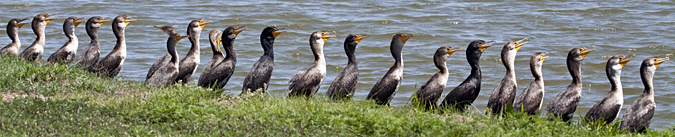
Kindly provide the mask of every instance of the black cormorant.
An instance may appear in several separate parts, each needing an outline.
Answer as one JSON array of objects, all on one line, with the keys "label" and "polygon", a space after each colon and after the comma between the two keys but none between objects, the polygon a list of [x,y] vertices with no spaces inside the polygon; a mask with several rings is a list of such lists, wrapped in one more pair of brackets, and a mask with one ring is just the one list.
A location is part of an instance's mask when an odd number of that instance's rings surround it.
[{"label": "black cormorant", "polygon": [[18,56],[21,44],[18,34],[19,29],[24,25],[29,23],[20,23],[29,19],[22,19],[16,18],[9,21],[6,30],[9,37],[12,41],[13,42],[4,47],[0,50],[0,55],[5,55],[5,54],[14,56]]},{"label": "black cormorant", "polygon": [[378,105],[388,105],[393,98],[400,85],[402,78],[403,73],[404,65],[402,58],[402,52],[404,45],[410,38],[414,36],[413,34],[406,34],[400,33],[393,36],[390,46],[390,51],[392,55],[395,60],[394,64],[382,78],[376,82],[376,83],[370,91],[367,97],[367,99],[375,101]]},{"label": "black cormorant", "polygon": [[260,58],[253,66],[247,75],[243,83],[242,93],[247,93],[256,91],[261,90],[262,92],[266,92],[272,74],[274,62],[274,56],[273,45],[276,37],[281,33],[286,32],[286,28],[278,28],[270,26],[265,28],[262,32],[260,36],[260,40],[264,53]]},{"label": "black cormorant", "polygon": [[533,76],[535,78],[533,82],[532,81],[515,100],[513,106],[514,110],[520,112],[524,112],[530,115],[534,115],[538,113],[542,106],[545,92],[544,81],[541,69],[544,61],[549,56],[546,56],[548,53],[537,52],[532,55],[530,61],[530,69]]},{"label": "black cormorant", "polygon": [[[229,26],[231,27],[226,28],[221,34],[219,30],[214,30],[209,34],[210,40],[216,39],[216,43],[211,42],[214,55],[212,59],[204,68],[198,81],[198,85],[204,87],[211,87],[217,82],[215,89],[223,88],[227,84],[235,69],[236,61],[236,55],[234,49],[234,42],[239,33],[247,29],[245,26],[239,27]],[[219,49],[220,44],[219,44],[218,40],[221,40],[227,56],[223,57],[223,53]],[[221,36],[221,38],[217,38],[217,36]],[[213,44],[217,44],[214,48]]]},{"label": "black cormorant", "polygon": [[567,67],[570,74],[573,78],[572,83],[568,86],[567,86],[566,90],[557,95],[549,104],[547,107],[548,115],[556,117],[561,117],[563,121],[569,121],[573,116],[581,97],[582,91],[581,65],[581,63],[587,54],[595,50],[596,49],[590,49],[586,47],[573,48],[568,54],[567,59]]},{"label": "black cormorant", "polygon": [[516,55],[518,51],[522,46],[529,42],[522,42],[527,39],[523,39],[517,41],[513,40],[508,42],[503,47],[501,54],[501,60],[506,69],[506,74],[496,86],[493,90],[488,101],[487,107],[490,114],[501,114],[507,107],[512,105],[516,96],[516,92],[517,86],[516,76],[514,64]]},{"label": "black cormorant", "polygon": [[146,86],[166,86],[171,85],[174,83],[177,76],[179,72],[179,58],[175,48],[177,42],[184,38],[189,36],[181,36],[173,27],[167,26],[159,27],[154,25],[154,27],[159,29],[163,31],[170,36],[167,41],[167,49],[170,54],[171,58],[168,64],[163,64],[163,66],[159,67],[152,77],[146,79]]},{"label": "black cormorant", "polygon": [[484,50],[493,45],[486,45],[494,41],[487,42],[480,40],[476,40],[471,42],[468,46],[466,50],[466,57],[468,62],[471,67],[471,73],[462,83],[452,90],[450,92],[440,104],[439,108],[444,109],[451,108],[460,111],[464,111],[466,107],[472,104],[477,97],[480,91],[481,81],[481,72],[479,63],[480,57]]},{"label": "black cormorant", "polygon": [[116,44],[112,51],[101,60],[97,62],[95,68],[95,72],[99,76],[103,76],[111,78],[115,77],[118,74],[122,67],[126,58],[126,51],[125,30],[126,26],[131,22],[137,20],[131,20],[127,15],[121,15],[116,17],[113,21],[112,25],[112,29],[114,34],[117,39]]},{"label": "black cormorant", "polygon": [[85,28],[87,33],[90,38],[90,43],[81,53],[78,58],[79,60],[77,64],[79,66],[90,72],[95,72],[94,68],[100,57],[100,45],[97,33],[97,31],[102,24],[109,21],[99,16],[95,16],[90,18],[89,18],[85,25],[86,25]]},{"label": "black cormorant", "polygon": [[413,105],[419,105],[418,109],[419,108],[426,110],[430,110],[436,107],[438,101],[442,94],[447,82],[449,76],[449,72],[446,63],[447,58],[455,52],[461,50],[458,48],[453,48],[448,46],[444,46],[437,49],[433,57],[433,61],[435,65],[440,71],[436,73],[424,84],[417,90],[414,98],[413,99]]},{"label": "black cormorant", "polygon": [[41,13],[34,17],[32,21],[32,27],[33,31],[37,36],[37,37],[33,43],[22,52],[19,56],[24,59],[30,61],[37,61],[41,60],[44,51],[45,43],[45,35],[44,31],[48,23],[55,18],[48,18],[50,15],[46,13]]},{"label": "black cormorant", "polygon": [[611,89],[605,98],[600,102],[596,104],[586,113],[585,117],[588,121],[592,123],[599,120],[604,120],[606,124],[612,123],[619,113],[622,106],[624,102],[623,95],[622,85],[620,80],[621,72],[622,67],[628,62],[633,59],[627,59],[626,56],[616,55],[611,57],[607,62],[606,67],[606,74],[609,80],[611,85]]},{"label": "black cormorant", "polygon": [[300,96],[309,97],[313,97],[320,87],[326,75],[326,64],[323,50],[324,44],[329,38],[335,37],[335,35],[328,35],[332,32],[316,31],[311,34],[309,41],[312,52],[315,60],[309,68],[305,70],[301,70],[295,73],[289,81],[290,84],[287,93],[289,97],[295,97]]},{"label": "black cormorant", "polygon": [[643,85],[645,86],[645,90],[629,107],[625,112],[621,120],[620,129],[622,130],[626,130],[629,132],[644,132],[649,126],[655,110],[656,106],[654,98],[653,79],[654,74],[659,65],[664,62],[670,60],[667,58],[659,58],[651,57],[643,61],[640,68],[640,73]]},{"label": "black cormorant", "polygon": [[364,34],[350,34],[345,40],[344,45],[344,49],[348,59],[347,65],[342,72],[338,74],[338,75],[331,84],[326,93],[326,97],[336,100],[346,98],[351,98],[353,95],[357,84],[358,78],[358,67],[355,55],[354,55],[357,44],[363,39],[370,35]]},{"label": "black cormorant", "polygon": [[80,20],[85,18],[71,17],[69,17],[64,21],[63,28],[64,33],[69,40],[65,43],[62,47],[52,54],[50,56],[47,60],[48,62],[53,63],[63,63],[68,64],[72,62],[76,55],[76,52],[79,44],[78,43],[78,39],[76,35],[75,34],[75,29],[80,23],[85,22]]}]

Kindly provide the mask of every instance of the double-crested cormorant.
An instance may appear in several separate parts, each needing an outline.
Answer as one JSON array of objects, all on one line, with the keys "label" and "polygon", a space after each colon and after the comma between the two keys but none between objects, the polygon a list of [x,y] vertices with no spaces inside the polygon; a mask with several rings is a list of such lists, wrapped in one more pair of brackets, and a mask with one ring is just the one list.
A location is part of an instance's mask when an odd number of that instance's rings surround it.
[{"label": "double-crested cormorant", "polygon": [[[180,60],[180,67],[178,76],[176,77],[176,81],[181,80],[186,84],[196,69],[199,63],[199,40],[201,31],[204,26],[211,22],[204,22],[203,23],[204,19],[195,19],[190,22],[187,28],[188,38],[192,44],[191,48],[186,57]],[[167,53],[159,59],[153,63],[146,76],[146,79],[151,77],[161,67],[166,65],[164,64],[169,64],[172,56],[171,53]]]},{"label": "double-crested cormorant", "polygon": [[548,53],[537,52],[532,55],[530,61],[530,68],[531,72],[535,79],[523,91],[515,100],[513,106],[514,110],[520,112],[524,112],[530,115],[534,115],[538,113],[542,106],[543,102],[544,94],[545,92],[544,81],[541,69],[544,61],[549,56],[546,56]]},{"label": "double-crested cormorant", "polygon": [[446,65],[447,58],[455,52],[461,50],[458,48],[453,48],[448,46],[444,46],[437,49],[433,57],[433,61],[435,65],[440,71],[434,74],[425,84],[421,86],[419,90],[417,90],[415,99],[413,97],[413,104],[418,105],[421,109],[429,110],[435,107],[447,83],[449,75],[448,69]]},{"label": "double-crested cormorant", "polygon": [[159,26],[153,26],[163,31],[170,36],[167,41],[167,49],[170,54],[171,58],[168,64],[165,64],[157,69],[154,75],[148,79],[146,79],[146,85],[151,86],[166,86],[171,85],[174,83],[177,76],[179,72],[179,58],[175,48],[177,42],[184,38],[189,36],[181,36],[173,27],[169,26],[157,27]]},{"label": "double-crested cormorant", "polygon": [[13,42],[4,47],[0,50],[0,55],[3,55],[8,54],[14,56],[18,56],[21,44],[18,34],[19,29],[24,25],[29,23],[21,23],[21,22],[29,19],[22,19],[17,18],[10,20],[7,26],[6,30],[9,37],[12,41]]},{"label": "double-crested cormorant", "polygon": [[79,60],[77,64],[79,66],[90,72],[95,72],[94,68],[96,64],[100,57],[100,45],[97,33],[97,31],[101,25],[110,20],[106,20],[102,17],[98,16],[94,16],[94,17],[89,18],[85,25],[86,31],[91,40],[89,45],[84,49],[78,58]]},{"label": "double-crested cormorant", "polygon": [[[223,88],[227,84],[235,69],[236,61],[236,56],[235,52],[233,48],[235,39],[240,32],[246,30],[245,26],[240,27],[236,27],[230,26],[223,31],[221,35],[219,32],[221,31],[215,29],[209,34],[210,38],[208,38],[212,41],[220,39],[223,45],[225,52],[227,56],[223,58],[223,53],[219,50],[220,42],[212,43],[212,48],[214,55],[211,61],[209,61],[202,72],[197,85],[204,87],[212,87],[217,81],[216,88],[218,89]],[[221,36],[221,38],[217,38],[217,36]],[[217,44],[214,47],[213,44]]]},{"label": "double-crested cormorant", "polygon": [[247,75],[243,83],[242,93],[246,93],[253,92],[258,90],[262,90],[262,92],[266,92],[267,88],[269,85],[269,81],[273,72],[274,58],[273,46],[275,38],[281,33],[286,32],[286,28],[278,28],[270,26],[265,28],[262,32],[260,36],[260,40],[264,53],[257,62],[253,65],[251,69]]},{"label": "double-crested cormorant", "polygon": [[19,56],[24,59],[30,61],[37,61],[41,60],[44,51],[45,41],[45,34],[44,32],[46,25],[52,20],[56,18],[48,18],[50,15],[46,13],[41,13],[34,17],[31,25],[32,25],[33,32],[37,35],[37,37],[33,43],[22,52]]},{"label": "double-crested cormorant", "polygon": [[479,63],[480,57],[484,50],[493,45],[485,45],[494,41],[487,42],[480,40],[476,40],[471,42],[468,46],[466,50],[466,56],[467,60],[471,67],[471,72],[469,76],[459,85],[450,92],[445,98],[440,105],[439,108],[443,109],[452,108],[460,111],[464,111],[465,107],[472,104],[477,97],[480,91],[481,81],[481,72]]},{"label": "double-crested cormorant", "polygon": [[587,112],[585,117],[588,121],[592,123],[599,120],[603,120],[608,124],[614,121],[615,118],[617,117],[624,102],[623,95],[622,85],[620,80],[621,72],[622,67],[628,62],[633,59],[627,59],[626,56],[616,55],[610,58],[607,62],[606,67],[606,74],[610,82],[611,86],[611,90],[604,99],[596,104]]},{"label": "double-crested cormorant", "polygon": [[316,31],[311,34],[309,41],[312,52],[315,60],[312,64],[308,69],[296,72],[293,76],[289,81],[290,84],[287,92],[289,97],[302,96],[309,97],[313,97],[320,87],[326,75],[326,64],[323,51],[323,47],[325,42],[330,38],[336,35],[327,35],[332,33],[330,32],[320,31]]},{"label": "double-crested cormorant", "polygon": [[354,55],[357,44],[363,39],[370,35],[364,34],[350,34],[345,40],[344,45],[344,49],[346,54],[348,58],[348,63],[344,70],[337,76],[331,84],[326,93],[326,96],[334,100],[346,98],[350,98],[354,93],[357,84],[358,76],[358,67],[355,55]]},{"label": "double-crested cormorant", "polygon": [[393,36],[390,46],[390,51],[392,55],[395,60],[394,64],[383,77],[382,79],[378,80],[374,86],[370,91],[367,97],[367,99],[375,101],[378,105],[389,105],[389,103],[393,98],[400,85],[402,78],[403,73],[404,65],[402,58],[402,50],[405,44],[409,38],[413,37],[413,34],[406,34],[400,33]]},{"label": "double-crested cormorant", "polygon": [[54,53],[50,55],[50,56],[47,61],[51,63],[64,63],[68,64],[68,63],[72,62],[75,57],[78,46],[78,39],[76,35],[75,34],[75,28],[81,23],[85,21],[80,21],[80,19],[84,19],[85,18],[69,17],[64,21],[63,28],[64,33],[69,39],[63,46]]},{"label": "double-crested cormorant", "polygon": [[110,53],[101,60],[97,62],[95,68],[95,72],[99,76],[104,76],[112,78],[118,74],[122,67],[124,63],[126,56],[126,45],[125,36],[124,31],[125,33],[125,27],[131,22],[137,20],[130,20],[128,16],[124,15],[121,15],[116,17],[113,21],[112,25],[112,29],[114,34],[117,39],[116,45]]},{"label": "double-crested cormorant", "polygon": [[514,63],[517,52],[522,46],[529,42],[522,42],[527,39],[524,39],[516,41],[513,40],[504,45],[501,54],[501,60],[506,69],[506,73],[505,75],[493,90],[489,99],[487,106],[492,114],[500,114],[505,110],[507,106],[512,106],[514,100],[516,96],[517,83],[515,70]]},{"label": "double-crested cormorant", "polygon": [[547,106],[548,114],[555,117],[561,117],[563,121],[569,121],[573,116],[581,97],[582,90],[581,67],[581,62],[585,58],[587,54],[595,50],[596,49],[590,49],[586,47],[579,47],[571,50],[568,54],[566,63],[568,70],[573,78],[572,83],[568,86],[567,86],[566,90],[557,95]]},{"label": "double-crested cormorant", "polygon": [[656,106],[654,98],[653,79],[654,74],[659,65],[664,62],[670,60],[667,58],[659,58],[651,57],[643,61],[640,69],[640,73],[642,81],[645,87],[644,91],[629,107],[624,114],[622,118],[620,126],[621,130],[627,130],[630,132],[644,132],[649,126],[655,110]]}]

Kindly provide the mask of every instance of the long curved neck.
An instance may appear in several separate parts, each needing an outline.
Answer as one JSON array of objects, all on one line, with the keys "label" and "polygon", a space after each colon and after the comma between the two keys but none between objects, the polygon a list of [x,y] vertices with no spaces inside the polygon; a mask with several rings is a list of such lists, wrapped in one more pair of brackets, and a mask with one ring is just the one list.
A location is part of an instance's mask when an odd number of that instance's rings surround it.
[{"label": "long curved neck", "polygon": [[[467,60],[467,61],[471,67],[471,74],[469,75],[472,75],[480,77],[481,75],[481,69],[479,64],[480,56],[482,54],[478,53],[472,53],[474,52],[478,52],[476,51],[467,50],[466,54]],[[478,50],[477,48],[476,50]]]},{"label": "long curved neck", "polygon": [[447,57],[441,55],[441,56],[436,55],[433,59],[434,61],[435,66],[440,70],[439,72],[443,74],[449,73],[448,72],[448,71],[446,63]]},{"label": "long curved neck", "polygon": [[[97,31],[99,27],[93,27],[89,25],[91,24],[87,24],[87,27],[85,28],[87,33],[91,40],[90,44],[91,43],[99,43],[98,34],[97,36]],[[94,44],[97,45],[98,47],[98,44]]]},{"label": "long curved neck", "polygon": [[115,23],[114,25],[113,23],[113,30],[114,34],[117,39],[117,42],[113,50],[126,50],[125,33],[125,27],[121,27],[119,26]]},{"label": "long curved neck", "polygon": [[171,58],[170,62],[175,63],[177,64],[178,60],[178,55],[175,49],[176,43],[177,43],[176,38],[176,36],[170,36],[168,40],[167,41],[167,49],[171,57]]},{"label": "long curved neck", "polygon": [[517,52],[506,49],[505,50],[507,51],[502,51],[501,57],[503,65],[505,66],[506,70],[506,75],[510,77],[515,78],[514,62],[515,60],[516,53]]},{"label": "long curved neck", "polygon": [[352,45],[354,46],[350,45],[355,43],[345,43],[344,46],[345,52],[347,56],[348,60],[348,64],[357,64],[356,58],[354,54],[355,54],[355,49],[356,45]]},{"label": "long curved neck", "polygon": [[45,34],[44,32],[46,25],[39,25],[39,23],[33,23],[32,28],[33,28],[33,32],[35,33],[37,37],[34,43],[38,43],[39,45],[43,45],[44,47],[45,39]]},{"label": "long curved neck", "polygon": [[189,34],[191,35],[187,38],[190,40],[191,44],[191,48],[186,56],[190,56],[199,55],[200,49],[200,41],[199,43],[200,33],[202,31],[197,31]]},{"label": "long curved neck", "polygon": [[643,93],[644,93],[652,97],[653,99],[654,92],[653,85],[653,81],[654,71],[650,70],[649,71],[649,67],[644,67],[644,65],[642,69],[641,67],[641,79],[643,84],[645,88]]},{"label": "long curved neck", "polygon": [[215,58],[219,55],[223,55],[223,53],[217,49],[217,46],[221,46],[217,44],[218,43],[214,41],[216,40],[211,40],[210,42],[212,50],[214,55],[213,58]]},{"label": "long curved neck", "polygon": [[6,31],[7,29],[7,33],[9,37],[13,42],[14,43],[20,43],[20,41],[18,37],[18,30],[19,30],[18,26],[10,25],[8,25]]},{"label": "long curved neck", "polygon": [[225,59],[235,59],[236,61],[236,54],[233,48],[234,43],[234,39],[223,39],[223,44],[226,55],[227,55]]},{"label": "long curved neck", "polygon": [[567,62],[567,67],[570,74],[573,78],[573,80],[572,84],[582,85],[581,72],[581,62],[574,59],[574,57],[569,57],[568,55]]},{"label": "long curved neck", "polygon": [[[530,69],[532,74],[535,79],[535,81],[539,81],[543,80],[543,77],[541,69],[542,66],[540,65],[535,64],[536,62],[531,62],[530,65]],[[538,62],[540,61],[536,61]]]},{"label": "long curved neck", "polygon": [[390,47],[390,50],[392,55],[395,60],[394,68],[395,67],[403,67],[402,54],[403,43],[399,41],[392,41],[392,43]]},{"label": "long curved neck", "polygon": [[[611,85],[611,88],[610,92],[618,92],[622,93],[622,85],[620,80],[621,70],[620,68],[618,69],[607,68],[607,76],[609,80]],[[613,67],[620,67],[620,65],[617,65]]]},{"label": "long curved neck", "polygon": [[262,56],[269,56],[273,59],[274,59],[274,55],[273,46],[275,38],[272,36],[266,36],[262,35],[260,39],[261,44],[264,51],[264,55]]},{"label": "long curved neck", "polygon": [[69,42],[74,42],[78,40],[76,35],[74,34],[75,29],[75,25],[71,23],[65,23],[63,29],[65,35],[69,38]]},{"label": "long curved neck", "polygon": [[310,46],[315,59],[314,64],[324,64],[325,67],[325,60],[324,56],[323,49],[324,44],[322,39],[314,39],[314,37],[313,37],[311,38],[310,39]]}]

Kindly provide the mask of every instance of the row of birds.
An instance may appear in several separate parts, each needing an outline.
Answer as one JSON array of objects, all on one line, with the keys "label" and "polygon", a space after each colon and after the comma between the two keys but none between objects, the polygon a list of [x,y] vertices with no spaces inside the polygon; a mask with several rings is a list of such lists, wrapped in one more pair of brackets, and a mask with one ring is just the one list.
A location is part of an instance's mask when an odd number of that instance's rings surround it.
[{"label": "row of birds", "polygon": [[[433,57],[434,64],[440,71],[436,73],[416,91],[413,101],[420,109],[429,110],[437,108],[454,109],[462,111],[473,103],[479,93],[481,84],[481,70],[479,64],[479,59],[483,51],[492,45],[493,41],[474,40],[466,47],[466,57],[472,72],[462,83],[452,90],[437,107],[438,102],[449,77],[446,61],[451,54],[462,49],[444,46],[437,49]],[[530,68],[535,80],[516,98],[516,83],[514,63],[517,51],[528,42],[523,39],[506,42],[501,52],[501,59],[507,73],[491,94],[488,104],[488,113],[500,114],[512,106],[514,110],[525,112],[530,115],[536,115],[542,107],[544,95],[544,83],[541,69],[543,61],[547,58],[547,53],[538,52],[531,55]],[[171,26],[154,26],[168,34],[167,47],[168,52],[154,63],[148,72],[145,84],[149,86],[167,86],[177,83],[188,82],[199,66],[199,38],[202,30],[210,21],[203,19],[191,20],[187,28],[187,35],[181,35]],[[112,28],[117,41],[113,51],[99,61],[100,47],[97,30],[104,23],[110,21],[98,16],[87,19],[85,28],[91,42],[78,57],[76,65],[102,77],[116,77],[124,63],[126,55],[125,28],[131,22],[136,21],[123,14],[112,19]],[[237,35],[243,31],[248,30],[246,26],[239,27],[231,26],[222,31],[214,28],[209,34],[209,40],[214,55],[204,68],[197,85],[217,89],[224,87],[232,76],[236,62],[236,55],[233,48]],[[643,131],[648,127],[655,110],[653,76],[658,65],[670,59],[651,57],[643,61],[640,70],[641,77],[645,88],[644,92],[625,112],[620,127],[632,132]],[[326,64],[323,51],[323,44],[330,38],[335,37],[332,32],[316,31],[311,34],[309,41],[315,60],[309,68],[295,73],[289,81],[287,96],[296,96],[313,97],[317,92],[326,75]],[[581,61],[591,52],[595,50],[588,47],[579,47],[571,50],[567,57],[567,66],[573,80],[566,90],[555,97],[547,107],[548,115],[560,117],[565,121],[570,121],[580,100],[582,90],[581,75]],[[629,61],[635,59],[615,54],[607,61],[606,72],[612,88],[603,100],[592,107],[584,118],[593,121],[603,120],[608,124],[615,120],[623,103],[623,95],[620,77],[622,67]],[[243,83],[242,93],[266,91],[273,70],[274,60],[273,46],[275,38],[287,30],[270,26],[265,28],[260,35],[260,40],[264,53],[250,70]],[[31,26],[37,37],[33,43],[19,54],[20,44],[18,37],[18,30],[27,23],[21,23],[29,19],[11,19],[7,26],[7,32],[12,42],[0,50],[0,54],[18,56],[27,61],[40,61],[43,53],[45,40],[44,30],[47,24],[54,19],[48,13],[41,13],[33,18]],[[403,73],[402,51],[405,42],[415,35],[400,33],[393,36],[389,50],[396,61],[382,79],[378,80],[366,98],[382,105],[388,105],[399,88]],[[354,52],[358,43],[370,35],[364,34],[350,34],[343,43],[348,59],[348,63],[344,70],[338,75],[328,89],[326,96],[335,100],[349,98],[354,94],[358,76],[358,67]],[[74,33],[76,28],[85,18],[69,17],[64,21],[63,30],[69,40],[66,44],[50,56],[47,61],[53,63],[69,64],[75,60],[78,40]],[[175,47],[177,41],[188,38],[193,45],[185,58],[179,60]],[[224,53],[219,47],[223,45]]]}]

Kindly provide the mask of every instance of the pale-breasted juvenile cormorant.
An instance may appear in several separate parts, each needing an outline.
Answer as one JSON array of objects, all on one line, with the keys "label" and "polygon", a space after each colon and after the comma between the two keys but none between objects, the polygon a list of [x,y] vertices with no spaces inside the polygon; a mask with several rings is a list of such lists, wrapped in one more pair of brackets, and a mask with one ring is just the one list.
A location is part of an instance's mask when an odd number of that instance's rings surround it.
[{"label": "pale-breasted juvenile cormorant", "polygon": [[309,41],[312,52],[315,60],[309,68],[305,70],[301,70],[295,73],[289,81],[290,84],[287,93],[289,97],[295,97],[300,96],[309,97],[313,97],[320,87],[326,75],[326,64],[323,49],[324,43],[330,38],[336,35],[328,35],[332,32],[316,31],[311,34]]},{"label": "pale-breasted juvenile cormorant", "polygon": [[274,56],[273,45],[276,37],[281,33],[286,32],[286,28],[278,28],[270,26],[265,28],[262,32],[260,36],[260,40],[264,53],[260,58],[253,66],[247,75],[243,83],[242,93],[246,93],[253,92],[259,90],[266,92],[273,70],[274,60]]},{"label": "pale-breasted juvenile cormorant", "polygon": [[78,58],[79,60],[77,64],[79,66],[90,72],[95,72],[94,68],[100,57],[100,45],[97,33],[97,31],[101,25],[110,20],[106,20],[102,17],[98,16],[94,16],[94,17],[89,18],[85,25],[86,25],[85,28],[87,33],[91,40],[89,44],[81,53]]},{"label": "pale-breasted juvenile cormorant", "polygon": [[[192,75],[196,69],[199,63],[199,40],[201,31],[204,26],[211,22],[204,22],[203,23],[204,19],[195,19],[190,22],[187,28],[188,36],[188,40],[189,39],[192,45],[190,50],[186,56],[186,57],[180,60],[180,64],[179,73],[177,77],[176,82],[179,80],[184,80],[183,83],[188,83],[187,79],[190,79]],[[171,57],[171,53],[167,53],[159,59],[155,61],[149,70],[146,76],[146,79],[152,77],[157,70],[166,64],[170,63]],[[190,75],[189,77],[186,75]]]},{"label": "pale-breasted juvenile cormorant", "polygon": [[542,106],[545,92],[544,81],[541,69],[544,61],[549,56],[546,56],[548,53],[537,52],[532,55],[530,61],[530,69],[533,76],[535,78],[533,82],[532,81],[515,100],[513,106],[514,110],[518,112],[524,112],[530,115],[534,115],[538,113]]},{"label": "pale-breasted juvenile cormorant", "polygon": [[189,36],[181,36],[173,27],[169,26],[157,27],[159,26],[153,26],[163,31],[170,36],[167,41],[167,49],[170,54],[171,58],[168,64],[164,64],[158,68],[154,75],[148,79],[146,79],[146,86],[166,86],[171,85],[174,83],[177,76],[179,72],[179,58],[177,53],[175,49],[176,43],[182,39]]},{"label": "pale-breasted juvenile cormorant", "polygon": [[622,106],[624,102],[623,95],[623,90],[622,85],[620,80],[621,72],[622,67],[628,62],[634,59],[628,59],[626,56],[616,55],[611,57],[607,62],[606,67],[606,74],[609,80],[611,85],[611,89],[605,98],[600,102],[596,104],[586,113],[585,118],[591,123],[600,120],[604,120],[606,125],[613,122],[619,113]]},{"label": "pale-breasted juvenile cormorant", "polygon": [[73,61],[74,57],[75,59],[77,49],[79,44],[77,43],[79,42],[77,37],[75,34],[75,29],[80,23],[85,22],[80,20],[85,18],[69,17],[64,21],[63,28],[64,33],[69,40],[65,43],[62,47],[52,54],[50,56],[47,60],[48,62],[53,63],[63,63],[68,64]]},{"label": "pale-breasted juvenile cormorant", "polygon": [[[211,31],[209,39],[213,41],[214,37],[221,36],[221,38],[216,38],[216,42],[211,44],[218,44],[211,48],[213,49],[214,55],[212,59],[204,68],[198,81],[198,85],[204,87],[211,87],[217,82],[215,89],[223,88],[227,84],[235,69],[236,61],[236,55],[234,49],[234,42],[239,33],[247,29],[245,26],[239,27],[230,26],[223,31],[221,35],[218,30]],[[219,49],[220,44],[217,40],[221,40],[227,56],[223,57],[223,53]]]},{"label": "pale-breasted juvenile cormorant", "polygon": [[20,23],[29,19],[24,19],[14,18],[16,19],[11,19],[8,23],[6,30],[9,37],[12,41],[13,42],[4,47],[0,50],[0,55],[5,55],[5,54],[14,56],[18,56],[21,44],[18,34],[19,29],[24,25],[29,24],[27,23]]},{"label": "pale-breasted juvenile cormorant", "polygon": [[496,86],[493,90],[490,97],[488,101],[487,108],[490,110],[489,113],[494,114],[501,114],[508,106],[512,106],[514,100],[516,96],[516,92],[517,86],[516,76],[514,64],[516,55],[518,51],[522,46],[529,42],[522,42],[527,39],[523,39],[517,41],[513,40],[508,42],[503,47],[501,54],[501,60],[506,69],[506,74]]},{"label": "pale-breasted juvenile cormorant", "polygon": [[22,52],[19,56],[24,59],[30,61],[37,61],[41,60],[44,51],[45,43],[45,35],[44,31],[48,23],[55,18],[48,18],[50,15],[46,13],[41,13],[34,17],[32,21],[32,27],[33,31],[37,36],[37,37],[33,43]]},{"label": "pale-breasted juvenile cormorant", "polygon": [[389,103],[393,98],[401,83],[404,66],[402,58],[402,50],[405,44],[409,38],[413,37],[413,34],[406,34],[400,33],[393,36],[390,46],[390,51],[392,55],[395,60],[394,64],[382,78],[376,82],[376,83],[370,91],[367,97],[367,99],[375,101],[378,105],[389,105]]},{"label": "pale-breasted juvenile cormorant", "polygon": [[654,98],[653,78],[655,71],[661,63],[670,60],[667,58],[659,58],[651,57],[643,61],[640,68],[640,73],[643,85],[645,86],[645,90],[629,107],[625,112],[621,120],[620,129],[622,130],[626,130],[629,132],[644,132],[649,126],[655,110],[656,106]]},{"label": "pale-breasted juvenile cormorant", "polygon": [[101,60],[97,62],[95,68],[95,72],[99,76],[103,76],[113,78],[118,74],[122,67],[126,58],[126,51],[125,30],[126,26],[131,22],[137,20],[131,20],[127,15],[121,15],[116,17],[113,21],[112,25],[112,29],[114,34],[117,39],[116,44],[112,51]]},{"label": "pale-breasted juvenile cormorant", "polygon": [[424,84],[417,90],[414,98],[413,99],[413,105],[419,105],[419,109],[430,110],[436,107],[438,101],[442,94],[447,82],[449,76],[449,72],[446,64],[447,58],[455,52],[461,50],[458,48],[454,48],[447,46],[443,46],[438,48],[435,53],[433,57],[433,61],[435,65],[440,71],[436,73]]},{"label": "pale-breasted juvenile cormorant", "polygon": [[548,115],[556,117],[561,117],[563,121],[569,121],[573,116],[581,97],[582,91],[581,65],[581,63],[587,54],[595,50],[596,49],[590,49],[586,47],[579,47],[571,50],[568,54],[566,63],[568,70],[573,78],[572,83],[568,86],[567,86],[566,90],[557,95],[549,104],[547,107]]},{"label": "pale-breasted juvenile cormorant", "polygon": [[485,45],[494,41],[487,42],[480,40],[476,40],[471,42],[468,46],[466,50],[466,57],[468,62],[471,67],[471,72],[469,76],[459,85],[450,92],[445,98],[440,105],[439,108],[444,109],[452,108],[459,111],[464,111],[465,107],[471,105],[478,95],[480,91],[481,81],[481,71],[479,63],[480,57],[484,50],[493,45]]},{"label": "pale-breasted juvenile cormorant", "polygon": [[354,55],[357,44],[363,39],[370,35],[364,34],[351,34],[345,39],[344,46],[345,52],[348,58],[348,62],[347,65],[342,72],[338,74],[338,75],[331,84],[326,93],[326,97],[336,100],[346,98],[351,98],[353,95],[357,84],[358,78],[358,67],[355,55]]}]

